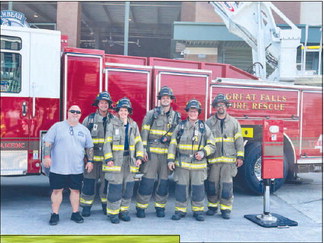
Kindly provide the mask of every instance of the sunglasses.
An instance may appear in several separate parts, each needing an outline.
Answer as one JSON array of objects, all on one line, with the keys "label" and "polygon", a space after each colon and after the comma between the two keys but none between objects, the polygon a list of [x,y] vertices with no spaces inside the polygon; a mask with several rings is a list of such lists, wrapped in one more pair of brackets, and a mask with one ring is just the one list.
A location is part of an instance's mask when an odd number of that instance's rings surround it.
[{"label": "sunglasses", "polygon": [[215,106],[217,107],[226,107],[226,105],[221,103],[220,103]]},{"label": "sunglasses", "polygon": [[70,113],[75,114],[76,113],[77,114],[81,114],[81,111],[75,110],[69,110]]}]

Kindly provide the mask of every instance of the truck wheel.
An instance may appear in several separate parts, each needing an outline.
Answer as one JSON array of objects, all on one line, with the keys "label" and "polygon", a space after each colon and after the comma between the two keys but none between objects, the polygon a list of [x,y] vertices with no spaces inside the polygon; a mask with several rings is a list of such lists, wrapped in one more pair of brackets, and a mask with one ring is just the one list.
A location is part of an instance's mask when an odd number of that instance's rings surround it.
[{"label": "truck wheel", "polygon": [[[264,188],[261,177],[261,143],[250,143],[245,148],[245,157],[243,166],[239,168],[237,178],[235,179],[235,183],[239,183],[238,188],[243,188],[243,190],[249,193],[258,195],[262,195],[264,191]],[[284,178],[279,179],[275,179],[271,186],[270,191],[274,192],[280,188],[284,183],[286,179],[288,172],[288,163],[286,157],[284,159]]]}]

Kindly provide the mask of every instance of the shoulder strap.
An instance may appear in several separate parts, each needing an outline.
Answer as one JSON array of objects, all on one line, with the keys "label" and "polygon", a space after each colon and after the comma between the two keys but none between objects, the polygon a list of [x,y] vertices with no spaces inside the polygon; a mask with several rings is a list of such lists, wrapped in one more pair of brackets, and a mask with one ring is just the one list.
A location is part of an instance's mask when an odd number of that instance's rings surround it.
[{"label": "shoulder strap", "polygon": [[200,119],[198,124],[199,126],[199,130],[202,135],[205,133],[205,123],[201,120]]},{"label": "shoulder strap", "polygon": [[92,130],[94,125],[94,121],[95,113],[91,113],[88,118],[88,123],[87,127],[91,133]]},{"label": "shoulder strap", "polygon": [[179,123],[180,129],[179,129],[176,137],[177,141],[178,144],[180,140],[182,135],[183,135],[184,131],[185,123],[186,125],[187,120],[184,120]]}]

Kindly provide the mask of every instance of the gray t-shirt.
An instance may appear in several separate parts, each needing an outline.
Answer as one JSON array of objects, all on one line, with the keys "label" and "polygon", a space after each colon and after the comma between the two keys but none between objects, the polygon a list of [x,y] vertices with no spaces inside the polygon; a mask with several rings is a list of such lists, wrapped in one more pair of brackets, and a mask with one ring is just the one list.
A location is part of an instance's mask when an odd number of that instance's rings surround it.
[{"label": "gray t-shirt", "polygon": [[84,149],[93,147],[93,144],[90,132],[86,127],[79,123],[75,126],[70,126],[67,121],[62,121],[54,124],[48,131],[44,139],[44,141],[52,144],[51,153],[52,164],[49,171],[57,174],[61,174],[65,175],[70,174],[80,174],[84,172],[84,160],[83,160],[85,152]]}]

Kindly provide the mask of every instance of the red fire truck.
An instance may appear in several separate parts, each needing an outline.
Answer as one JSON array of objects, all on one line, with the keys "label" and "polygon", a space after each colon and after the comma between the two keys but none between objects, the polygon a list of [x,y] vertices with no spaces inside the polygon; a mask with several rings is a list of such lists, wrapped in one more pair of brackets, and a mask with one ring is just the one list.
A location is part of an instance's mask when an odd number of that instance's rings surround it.
[{"label": "red fire truck", "polygon": [[298,172],[322,170],[322,87],[299,86],[287,83],[264,82],[252,75],[230,65],[225,64],[140,57],[105,54],[102,50],[62,47],[60,32],[28,28],[1,26],[1,176],[42,174],[42,139],[47,130],[56,122],[66,118],[67,107],[77,103],[83,111],[81,120],[96,108],[91,105],[97,93],[108,89],[114,101],[126,96],[130,99],[134,107],[133,119],[140,125],[146,112],[158,104],[157,93],[162,86],[167,85],[173,89],[176,99],[173,105],[185,118],[184,106],[190,98],[196,98],[202,103],[203,111],[199,118],[205,119],[213,113],[211,102],[217,93],[224,93],[233,105],[228,112],[240,121],[246,143],[245,148],[245,162],[237,177],[237,181],[251,192],[260,194],[263,190],[261,175],[261,140],[264,120],[275,120],[282,121],[284,129],[284,178],[273,180],[272,191],[278,190],[287,178],[294,178]]}]

